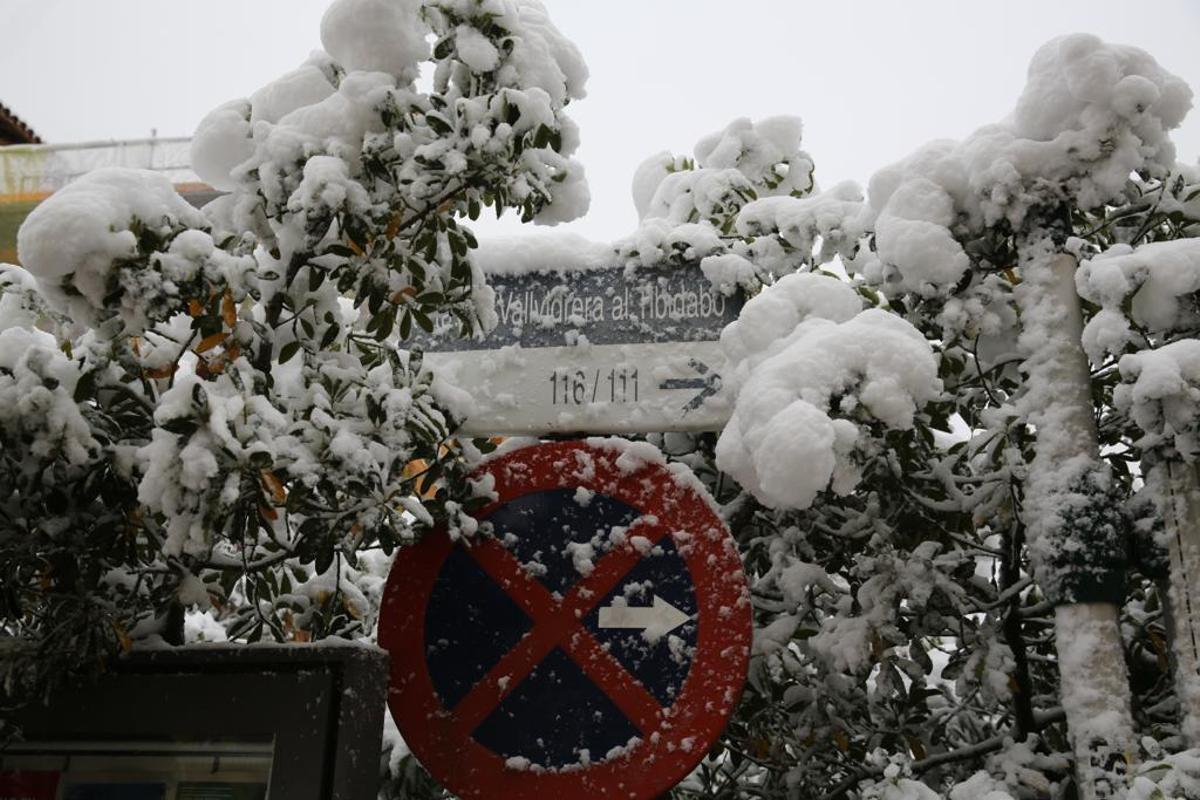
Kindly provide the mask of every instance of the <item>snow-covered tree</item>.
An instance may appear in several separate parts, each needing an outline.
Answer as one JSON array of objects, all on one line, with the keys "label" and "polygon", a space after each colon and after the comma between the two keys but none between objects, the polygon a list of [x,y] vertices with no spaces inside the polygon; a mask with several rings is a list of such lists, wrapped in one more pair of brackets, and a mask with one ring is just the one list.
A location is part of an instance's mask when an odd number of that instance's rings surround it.
[{"label": "snow-covered tree", "polygon": [[637,173],[633,194],[643,223],[618,249],[631,261],[694,260],[721,287],[760,291],[722,338],[739,390],[738,406],[718,441],[667,435],[662,446],[709,476],[744,549],[758,612],[751,687],[724,744],[677,793],[690,797],[1043,797],[1192,796],[1196,790],[1194,691],[1186,679],[1174,690],[1164,606],[1166,492],[1153,467],[1195,458],[1197,254],[1200,250],[1200,174],[1178,163],[1167,134],[1189,110],[1191,91],[1144,52],[1079,35],[1054,40],[1038,51],[1014,113],[959,142],[937,141],[872,177],[866,197],[850,183],[819,192],[795,123],[739,121],[698,145],[695,160],[655,155]]},{"label": "snow-covered tree", "polygon": [[[820,190],[796,119],[739,120],[697,144],[693,158],[657,154],[636,171],[634,197],[641,223],[613,252],[627,264],[699,266],[717,286],[754,295],[723,338],[739,400],[721,436],[665,434],[648,437],[709,482],[741,544],[754,592],[756,632],[749,690],[724,740],[673,794],[681,798],[1178,798],[1199,796],[1200,686],[1171,664],[1186,591],[1163,584],[1180,518],[1200,511],[1191,476],[1200,434],[1200,171],[1177,163],[1167,134],[1187,113],[1191,91],[1141,51],[1072,35],[1040,49],[1013,114],[959,142],[936,142],[874,175],[866,193],[850,182]],[[487,445],[452,437],[471,402],[403,347],[412,330],[448,313],[467,334],[494,324],[493,297],[471,255],[477,243],[465,222],[487,207],[550,223],[580,215],[588,202],[566,104],[582,95],[587,70],[535,0],[336,0],[322,22],[323,51],[249,97],[220,106],[199,125],[192,154],[198,174],[226,195],[198,211],[152,174],[111,169],[86,176],[40,205],[19,234],[22,268],[0,266],[0,697],[18,703],[139,640],[370,637],[390,554],[436,522],[468,535],[475,530],[465,463]],[[444,796],[399,747],[390,749],[385,797]]]},{"label": "snow-covered tree", "polygon": [[37,207],[18,233],[21,267],[0,266],[0,696],[6,703],[26,700],[71,672],[94,669],[136,639],[295,639],[370,635],[387,555],[437,521],[457,531],[473,531],[463,457],[476,447],[449,437],[470,409],[469,398],[431,374],[403,344],[415,327],[430,329],[432,314],[449,314],[467,334],[494,324],[492,295],[470,255],[477,242],[464,221],[488,207],[551,223],[580,215],[588,202],[581,166],[570,158],[579,138],[563,108],[582,95],[587,72],[577,52],[532,0],[335,0],[322,21],[323,51],[249,97],[223,105],[203,119],[193,142],[197,174],[226,194],[199,211],[181,199],[166,179],[140,170],[101,170],[80,178]]}]

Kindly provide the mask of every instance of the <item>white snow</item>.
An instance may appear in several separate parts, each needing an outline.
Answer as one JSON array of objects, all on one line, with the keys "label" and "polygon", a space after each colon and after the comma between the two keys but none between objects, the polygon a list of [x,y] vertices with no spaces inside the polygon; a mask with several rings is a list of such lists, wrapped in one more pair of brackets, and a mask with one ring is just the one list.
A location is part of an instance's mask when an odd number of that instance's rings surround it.
[{"label": "white snow", "polygon": [[769,197],[749,202],[737,216],[736,231],[743,236],[754,237],[776,232],[790,246],[803,253],[812,253],[819,238],[825,253],[817,257],[820,262],[828,260],[835,253],[850,258],[867,232],[865,224],[867,220],[861,188],[855,182],[845,181],[821,192],[816,192],[803,197],[785,196]]},{"label": "white snow", "polygon": [[413,82],[418,74],[418,64],[429,57],[428,28],[421,16],[422,0],[336,0],[326,12],[321,23],[321,38],[324,48],[332,57],[349,71],[386,72],[396,77],[402,85]]},{"label": "white snow", "polygon": [[330,81],[326,71],[329,67],[329,58],[325,53],[317,51],[302,66],[285,74],[254,92],[250,97],[251,125],[260,121],[275,123],[294,110],[321,102],[334,93],[335,87]]},{"label": "white snow", "polygon": [[1082,262],[1076,275],[1076,287],[1081,297],[1102,306],[1102,311],[1090,320],[1083,333],[1084,347],[1093,361],[1100,362],[1106,353],[1120,354],[1128,345],[1137,343],[1137,339],[1123,310],[1124,303],[1129,302],[1129,317],[1142,328],[1152,333],[1162,334],[1185,328],[1200,320],[1188,297],[1200,289],[1200,238],[1147,243],[1134,249],[1124,244],[1114,245],[1097,257]]},{"label": "white snow", "polygon": [[471,69],[478,72],[490,72],[496,68],[500,60],[500,54],[496,47],[480,32],[475,27],[463,24],[456,29],[456,45],[459,58]]},{"label": "white snow", "polygon": [[72,396],[80,376],[77,365],[64,355],[54,337],[40,330],[9,326],[0,332],[0,427],[15,440],[26,437],[31,443],[28,451],[34,456],[48,458],[60,453],[68,463],[79,465],[87,463],[100,446],[92,436],[91,428]]},{"label": "white snow", "polygon": [[807,273],[798,273],[785,276],[746,303],[738,319],[727,326],[721,334],[721,345],[731,365],[737,369],[740,377],[764,358],[777,352],[800,323],[811,318],[819,318],[841,323],[850,320],[862,310],[862,299],[849,284],[832,277]]},{"label": "white snow", "polygon": [[1185,460],[1192,461],[1200,454],[1200,340],[1185,339],[1157,348],[1123,356],[1118,365],[1125,383],[1118,385],[1114,391],[1114,402],[1121,408],[1128,410],[1145,436],[1140,443],[1143,447],[1167,446]]},{"label": "white snow", "polygon": [[254,155],[254,144],[251,138],[250,120],[252,113],[250,101],[246,99],[237,99],[225,103],[212,110],[200,122],[193,135],[191,145],[191,166],[198,176],[216,190],[229,192],[237,188],[237,182],[233,175],[236,168]]},{"label": "white snow", "polygon": [[[164,234],[179,226],[201,228],[207,226],[205,216],[178,195],[168,177],[146,170],[107,168],[91,172],[60,190],[35,208],[18,231],[18,251],[21,262],[35,277],[49,304],[80,322],[92,324],[106,312],[111,313],[107,299],[113,290],[115,261],[138,254],[138,236],[132,229],[135,222]],[[137,295],[140,283],[125,287],[130,294]],[[139,309],[130,306],[124,310],[136,318]]]},{"label": "white snow", "polygon": [[632,182],[632,196],[639,221],[644,220],[659,186],[668,174],[683,168],[682,159],[677,158],[667,151],[662,151],[647,158],[635,170]]},{"label": "white snow", "polygon": [[736,119],[723,130],[704,137],[695,145],[694,152],[698,163],[702,168],[719,170],[734,169],[756,184],[769,185],[774,193],[787,196],[794,192],[806,192],[813,188],[812,181],[813,163],[811,157],[800,148],[803,128],[801,120],[793,116],[766,117],[754,123],[747,118]]},{"label": "white snow", "polygon": [[876,277],[891,290],[935,294],[951,289],[965,273],[969,261],[950,229],[979,230],[1005,219],[1018,228],[1031,208],[1066,197],[1084,208],[1093,208],[1117,196],[1134,170],[1164,175],[1174,162],[1174,149],[1166,133],[1180,123],[1191,103],[1191,92],[1182,80],[1164,71],[1144,50],[1106,43],[1086,33],[1055,38],[1039,49],[1030,66],[1028,82],[1014,112],[1004,121],[981,128],[961,142],[935,141],[902,161],[877,172],[870,181],[869,192],[881,272]]},{"label": "white snow", "polygon": [[[537,0],[504,0],[493,5],[498,9],[504,9],[497,22],[513,32],[513,48],[506,61],[500,67],[498,79],[502,85],[512,86],[535,87],[544,91],[555,105],[561,106],[573,99],[580,99],[586,95],[585,86],[588,76],[588,69],[577,47],[554,26],[541,2]],[[462,4],[463,0],[439,0],[449,5]]]},{"label": "white snow", "polygon": [[856,487],[859,477],[852,455],[861,434],[858,425],[849,419],[858,406],[876,420],[894,428],[911,428],[916,410],[941,392],[936,363],[924,337],[905,320],[888,312],[872,309],[839,323],[813,316],[803,321],[785,339],[771,344],[770,355],[755,365],[739,391],[733,415],[721,435],[716,451],[718,465],[770,507],[807,508],[824,488],[844,495]]}]

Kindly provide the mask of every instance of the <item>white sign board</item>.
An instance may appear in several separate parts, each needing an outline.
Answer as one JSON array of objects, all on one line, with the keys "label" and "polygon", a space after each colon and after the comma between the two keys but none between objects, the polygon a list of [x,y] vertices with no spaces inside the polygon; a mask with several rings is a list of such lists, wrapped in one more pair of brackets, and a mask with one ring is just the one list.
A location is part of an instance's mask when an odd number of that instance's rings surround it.
[{"label": "white sign board", "polygon": [[495,290],[499,326],[481,339],[457,339],[448,320],[436,327],[433,336],[419,334],[408,344],[425,349],[427,362],[476,399],[476,412],[462,429],[469,435],[611,433],[719,430],[729,418],[732,400],[721,378],[726,366],[718,340],[723,327],[737,317],[742,301],[719,294],[696,268],[586,270],[489,276],[489,283]]}]

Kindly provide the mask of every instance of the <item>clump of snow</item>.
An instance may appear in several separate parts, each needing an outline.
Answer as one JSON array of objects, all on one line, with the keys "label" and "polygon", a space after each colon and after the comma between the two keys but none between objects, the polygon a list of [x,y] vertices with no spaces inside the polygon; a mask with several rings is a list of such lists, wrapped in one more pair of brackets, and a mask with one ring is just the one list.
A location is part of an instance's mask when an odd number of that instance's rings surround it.
[{"label": "clump of snow", "polygon": [[575,159],[566,159],[559,165],[565,178],[556,184],[551,202],[534,216],[532,220],[535,224],[551,226],[577,219],[585,215],[590,206],[591,196],[582,162]]},{"label": "clump of snow", "polygon": [[228,636],[225,627],[217,620],[212,611],[207,610],[202,612],[190,612],[185,615],[184,624],[184,639],[187,644],[227,642]]},{"label": "clump of snow", "polygon": [[302,66],[285,74],[254,92],[249,99],[251,125],[260,121],[275,123],[294,110],[321,102],[335,92],[335,85],[330,82],[328,70],[331,66],[328,55],[319,51],[314,53]]},{"label": "clump of snow", "polygon": [[[93,171],[53,194],[32,212],[18,231],[18,250],[22,263],[35,277],[49,304],[78,322],[92,326],[119,312],[129,330],[137,331],[151,318],[166,318],[184,285],[213,276],[240,285],[242,275],[253,268],[253,261],[215,252],[205,216],[177,194],[168,178],[152,171],[110,168]],[[141,239],[147,232],[160,242],[170,242],[167,251],[151,255],[140,252]],[[165,300],[167,309],[156,307]],[[120,309],[113,309],[115,296]]]},{"label": "clump of snow", "polygon": [[30,441],[28,452],[35,457],[48,459],[61,455],[69,464],[85,465],[100,446],[92,436],[91,428],[73,397],[80,375],[77,365],[64,355],[53,336],[44,332],[20,327],[10,327],[0,332],[0,427],[7,441]]},{"label": "clump of snow", "polygon": [[1173,165],[1175,152],[1166,132],[1179,125],[1191,102],[1191,91],[1183,81],[1165,71],[1144,50],[1106,43],[1085,33],[1055,38],[1040,49],[1031,63],[1027,84],[1014,112],[1004,121],[979,129],[962,142],[941,141],[925,146],[901,162],[875,173],[868,186],[879,262],[870,277],[895,291],[937,294],[952,288],[963,276],[970,261],[959,243],[962,236],[1005,220],[1018,229],[1032,207],[1068,199],[1083,208],[1094,208],[1117,196],[1135,170],[1164,176]]},{"label": "clump of snow", "polygon": [[[1200,796],[1200,749],[1194,748],[1177,753],[1164,755],[1160,752],[1155,754],[1153,759],[1139,765],[1131,783],[1126,800],[1186,800]],[[1157,743],[1147,737],[1147,742],[1152,744],[1152,749],[1161,751]]]},{"label": "clump of snow", "polygon": [[[497,77],[501,85],[539,88],[545,92],[553,103],[559,106],[566,105],[570,100],[583,98],[586,94],[585,86],[588,78],[588,69],[578,48],[555,27],[540,0],[506,0],[502,3],[488,2],[489,11],[499,12],[497,22],[512,33],[512,50],[505,62],[500,67]],[[461,6],[470,0],[438,0],[439,4],[447,6]]]},{"label": "clump of snow", "polygon": [[529,758],[521,756],[513,756],[505,759],[505,768],[516,771],[528,771],[533,765]]},{"label": "clump of snow", "polygon": [[351,178],[347,161],[331,156],[314,156],[305,163],[301,181],[288,200],[288,207],[298,220],[320,219],[343,210],[362,213],[371,207],[371,201],[367,192],[359,182]]},{"label": "clump of snow", "polygon": [[190,156],[192,168],[201,179],[218,191],[232,191],[238,187],[232,175],[237,167],[251,158],[254,152],[250,123],[252,112],[250,101],[244,98],[227,102],[214,109],[203,118],[194,132],[191,144]]},{"label": "clump of snow", "polygon": [[[708,256],[723,256],[727,249],[721,233],[729,233],[739,212],[749,203],[763,197],[803,195],[814,190],[812,159],[800,148],[802,127],[798,117],[775,117],[754,122],[741,117],[721,130],[702,138],[694,148],[695,159],[679,158],[665,152],[653,155],[636,170],[633,183],[633,197],[641,222],[638,230],[615,245],[627,262],[647,266],[668,261],[698,261]],[[729,285],[752,285],[745,264],[731,260],[709,262],[716,283]]]},{"label": "clump of snow", "polygon": [[779,195],[808,192],[813,188],[812,174],[814,165],[811,157],[800,148],[803,128],[801,120],[793,115],[767,118],[754,122],[746,118],[736,119],[723,130],[704,137],[696,144],[694,151],[697,161],[703,168],[720,170],[731,169],[736,170],[754,184],[766,186]]},{"label": "clump of snow", "polygon": [[1118,407],[1127,410],[1145,435],[1139,444],[1144,448],[1167,447],[1186,460],[1193,461],[1200,453],[1200,340],[1184,339],[1158,348],[1123,356],[1118,364],[1124,382],[1114,389],[1114,401]]},{"label": "clump of snow", "polygon": [[811,254],[819,238],[825,252],[817,257],[822,263],[836,254],[848,259],[854,255],[860,241],[866,234],[866,216],[861,188],[855,182],[845,181],[826,190],[803,197],[786,196],[768,197],[748,203],[739,213],[736,223],[736,231],[744,237],[755,237],[775,233],[795,250]]},{"label": "clump of snow", "polygon": [[[1164,71],[1149,54],[1135,47],[1108,44],[1086,33],[1055,38],[1039,49],[1029,65],[1026,87],[1018,101],[1011,123],[1014,134],[1023,139],[1054,143],[1061,151],[1070,152],[1080,161],[1106,156],[1109,161],[1095,178],[1123,184],[1129,174],[1147,158],[1166,165],[1174,161],[1174,149],[1165,132],[1179,125],[1191,106],[1191,91],[1183,80]],[[1118,131],[1116,140],[1107,138]],[[1107,187],[1096,186],[1102,194]]]},{"label": "clump of snow", "polygon": [[[882,778],[866,786],[861,796],[864,800],[939,800],[940,795],[926,784],[912,778],[907,762],[894,761],[885,767]],[[881,751],[877,757],[885,757]]]},{"label": "clump of snow", "polygon": [[472,70],[480,72],[490,72],[496,68],[500,60],[500,54],[497,48],[481,33],[474,27],[465,24],[457,27],[455,39],[459,58]]},{"label": "clump of snow", "polygon": [[646,215],[647,219],[663,219],[676,223],[685,223],[734,213],[754,196],[753,186],[745,176],[736,169],[702,169],[673,172],[666,176],[656,189]]},{"label": "clump of snow", "polygon": [[766,281],[766,277],[754,262],[739,254],[730,252],[706,257],[699,264],[704,275],[717,290],[728,296],[734,295],[739,289],[748,292],[752,292],[760,288]]},{"label": "clump of snow", "polygon": [[[1200,290],[1200,239],[1179,239],[1141,245],[1135,249],[1125,244],[1114,245],[1097,257],[1082,262],[1076,275],[1076,286],[1081,297],[1103,307],[1084,328],[1083,344],[1091,360],[1098,362],[1108,353],[1118,354],[1137,340],[1129,321],[1152,333],[1166,333],[1188,327],[1200,320],[1189,297]],[[1123,311],[1128,302],[1129,318]]]},{"label": "clump of snow", "polygon": [[660,218],[647,218],[633,234],[617,242],[615,246],[624,265],[649,267],[658,266],[680,260],[694,262],[724,251],[725,245],[718,231],[708,222],[677,224],[669,220]]},{"label": "clump of snow", "polygon": [[855,422],[841,417],[854,415],[859,406],[870,417],[892,428],[911,428],[915,412],[941,392],[936,363],[925,337],[905,320],[874,308],[841,323],[815,317],[803,321],[785,339],[771,346],[771,355],[755,365],[739,392],[734,412],[717,445],[717,463],[769,507],[807,508],[826,487],[844,495],[856,486],[860,476],[852,455],[863,434]]},{"label": "clump of snow", "polygon": [[617,437],[589,437],[584,441],[590,446],[605,451],[615,457],[615,465],[623,475],[631,475],[651,465],[662,466],[666,465],[666,459],[661,450],[649,442],[631,441]]},{"label": "clump of snow", "polygon": [[645,159],[635,171],[632,183],[632,194],[639,221],[644,220],[660,184],[671,173],[685,169],[684,163],[686,159],[674,156],[669,151],[662,151]]},{"label": "clump of snow", "polygon": [[12,328],[24,328],[31,329],[37,326],[44,304],[37,289],[37,283],[32,274],[18,266],[0,263],[0,332]]},{"label": "clump of snow", "polygon": [[722,347],[730,363],[736,367],[741,375],[778,349],[783,341],[804,321],[811,318],[819,318],[841,323],[850,320],[862,310],[862,300],[855,290],[844,282],[833,277],[808,273],[798,273],[785,276],[746,303],[738,319],[727,326],[721,333]]},{"label": "clump of snow", "polygon": [[74,274],[76,288],[100,301],[112,259],[136,253],[136,236],[129,228],[135,218],[153,226],[164,219],[202,227],[204,217],[176,193],[168,177],[147,170],[104,168],[89,173],[60,190],[35,208],[19,230],[18,247],[21,263],[44,285]]},{"label": "clump of snow", "polygon": [[915,171],[906,173],[890,193],[884,188],[886,176],[878,174],[871,180],[871,205],[879,211],[874,223],[877,251],[886,262],[894,266],[902,280],[895,288],[904,291],[926,292],[934,287],[954,286],[970,266],[968,257],[949,229],[955,218],[954,203],[949,193],[939,185]]},{"label": "clump of snow", "polygon": [[[342,153],[353,153],[360,149],[365,134],[382,126],[376,110],[396,87],[395,79],[389,74],[377,72],[357,72],[348,74],[343,80],[336,91],[317,103],[300,107],[283,116],[275,127],[265,129],[265,135],[255,131],[256,140],[265,136],[263,147],[267,156],[280,161],[276,169],[290,169],[292,165],[281,162],[288,157],[301,157],[318,148],[345,148]],[[306,153],[305,145],[312,149]]]},{"label": "clump of snow", "polygon": [[418,65],[431,55],[427,36],[430,31],[421,15],[422,0],[335,0],[321,20],[321,40],[326,51],[349,71],[386,72],[396,77],[403,84],[411,83],[418,75]]}]

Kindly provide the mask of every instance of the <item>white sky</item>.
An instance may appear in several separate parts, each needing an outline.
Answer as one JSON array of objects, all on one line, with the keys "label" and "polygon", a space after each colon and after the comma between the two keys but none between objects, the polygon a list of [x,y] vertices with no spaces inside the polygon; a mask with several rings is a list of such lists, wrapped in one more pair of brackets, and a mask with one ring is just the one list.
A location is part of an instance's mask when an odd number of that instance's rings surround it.
[{"label": "white sky", "polygon": [[[594,201],[588,217],[569,228],[595,239],[614,239],[630,231],[636,221],[629,190],[631,174],[644,157],[663,149],[687,154],[696,140],[739,116],[799,115],[806,122],[805,147],[814,157],[823,186],[850,178],[864,183],[873,171],[934,138],[959,137],[1008,113],[1023,85],[1026,65],[1039,44],[1058,34],[1087,30],[1105,39],[1140,46],[1200,92],[1200,2],[1188,0],[990,0],[986,2],[807,0],[544,0],[554,21],[581,49],[591,69],[588,98],[570,107],[584,138],[579,156],[587,166]],[[187,135],[213,105],[248,93],[300,63],[319,42],[319,19],[329,0],[0,0],[0,99],[50,142],[119,138]],[[1175,135],[1181,158],[1194,163],[1200,155],[1200,109]]]}]

